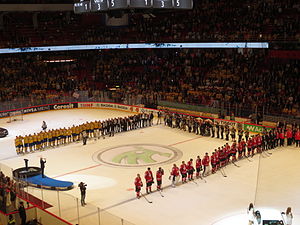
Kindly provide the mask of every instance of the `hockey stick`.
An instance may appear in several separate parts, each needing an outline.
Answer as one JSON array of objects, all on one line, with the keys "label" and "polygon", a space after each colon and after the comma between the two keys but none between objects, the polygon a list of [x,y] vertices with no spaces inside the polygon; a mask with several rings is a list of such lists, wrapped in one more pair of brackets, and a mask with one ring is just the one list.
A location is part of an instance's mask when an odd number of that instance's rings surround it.
[{"label": "hockey stick", "polygon": [[165,196],[163,195],[161,190],[159,190],[159,192],[162,198],[163,197]]},{"label": "hockey stick", "polygon": [[147,198],[145,198],[147,197],[143,194],[140,195],[149,203],[154,203],[151,201]]},{"label": "hockey stick", "polygon": [[224,169],[222,167],[220,168],[221,174],[224,176],[222,177],[227,177],[227,175],[225,173]]},{"label": "hockey stick", "polygon": [[192,180],[191,181],[197,185],[199,184],[195,181],[193,180]]},{"label": "hockey stick", "polygon": [[232,162],[235,166],[239,168],[241,166],[237,165],[233,160]]},{"label": "hockey stick", "polygon": [[206,179],[200,175],[199,174],[200,179],[204,181],[206,183],[207,183]]},{"label": "hockey stick", "polygon": [[[250,158],[246,156],[246,159],[250,162],[252,162],[252,160],[248,159]],[[252,156],[253,158],[253,155]]]}]

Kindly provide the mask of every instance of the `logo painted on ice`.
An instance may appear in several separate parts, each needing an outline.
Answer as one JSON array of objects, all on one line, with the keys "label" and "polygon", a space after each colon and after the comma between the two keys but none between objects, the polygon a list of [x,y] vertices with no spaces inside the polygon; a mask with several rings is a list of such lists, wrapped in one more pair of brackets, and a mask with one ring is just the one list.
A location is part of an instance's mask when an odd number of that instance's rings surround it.
[{"label": "logo painted on ice", "polygon": [[126,145],[114,147],[101,152],[94,155],[93,159],[106,164],[117,166],[135,167],[152,165],[164,163],[169,163],[177,160],[183,155],[180,151],[172,147],[150,144],[135,144],[131,145]]}]

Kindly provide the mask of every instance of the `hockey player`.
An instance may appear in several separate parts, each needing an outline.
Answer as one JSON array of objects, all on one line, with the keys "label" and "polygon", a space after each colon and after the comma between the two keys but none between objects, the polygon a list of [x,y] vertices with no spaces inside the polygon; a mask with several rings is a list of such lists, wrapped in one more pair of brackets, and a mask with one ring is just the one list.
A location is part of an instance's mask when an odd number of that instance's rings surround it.
[{"label": "hockey player", "polygon": [[233,162],[237,160],[236,157],[237,149],[236,142],[234,142],[231,147],[230,153],[231,151],[231,158],[232,156],[231,161]]},{"label": "hockey player", "polygon": [[173,164],[172,170],[170,176],[171,174],[170,178],[172,179],[172,187],[175,187],[176,185],[177,179],[178,181],[179,173],[179,168],[175,165],[177,164]]},{"label": "hockey player", "polygon": [[140,197],[140,194],[141,188],[143,185],[140,175],[141,174],[137,174],[137,177],[136,177],[134,182],[136,194],[136,196],[139,200]]},{"label": "hockey player", "polygon": [[151,187],[154,182],[153,181],[153,175],[151,170],[150,167],[148,167],[146,172],[145,173],[144,178],[145,176],[146,184],[146,191],[148,195],[150,191],[151,192],[152,192]]},{"label": "hockey player", "polygon": [[295,139],[296,147],[300,147],[300,130],[299,127],[296,131],[295,135]]},{"label": "hockey player", "polygon": [[215,152],[213,152],[211,158],[212,173],[214,174],[216,171],[216,161]]},{"label": "hockey player", "polygon": [[182,183],[186,183],[187,181],[186,182],[187,174],[187,166],[183,160],[182,163],[180,167],[180,171],[182,178]]},{"label": "hockey player", "polygon": [[160,190],[162,190],[161,186],[162,182],[162,176],[164,175],[164,171],[160,166],[158,170],[156,173],[157,187],[158,192]]},{"label": "hockey player", "polygon": [[193,166],[193,159],[190,159],[190,161],[188,161],[187,165],[188,175],[188,179],[189,181],[193,180],[193,174],[195,170]]},{"label": "hockey player", "polygon": [[200,156],[197,156],[196,163],[196,178],[199,178],[201,169],[202,169],[202,165]]},{"label": "hockey player", "polygon": [[252,144],[252,140],[250,137],[247,142],[247,156],[249,157],[251,153],[253,157]]},{"label": "hockey player", "polygon": [[226,153],[224,149],[225,148],[223,148],[219,150],[219,155],[220,163],[220,167],[221,167],[225,166],[226,160]]},{"label": "hockey player", "polygon": [[207,152],[206,154],[205,152],[205,156],[203,158],[202,163],[204,167],[203,172],[203,174],[202,174],[204,177],[208,175],[209,171],[209,167],[210,159]]}]

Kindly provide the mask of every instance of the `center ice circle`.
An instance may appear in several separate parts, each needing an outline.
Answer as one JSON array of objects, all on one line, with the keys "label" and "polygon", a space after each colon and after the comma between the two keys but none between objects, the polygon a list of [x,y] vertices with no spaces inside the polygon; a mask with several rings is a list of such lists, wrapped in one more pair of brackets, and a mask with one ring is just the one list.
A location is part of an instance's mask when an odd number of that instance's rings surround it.
[{"label": "center ice circle", "polygon": [[125,145],[113,147],[110,148],[95,154],[94,159],[99,162],[107,164],[116,166],[137,167],[160,164],[165,163],[169,163],[178,160],[182,156],[182,152],[175,148],[167,146],[150,144],[132,144],[130,145]]}]

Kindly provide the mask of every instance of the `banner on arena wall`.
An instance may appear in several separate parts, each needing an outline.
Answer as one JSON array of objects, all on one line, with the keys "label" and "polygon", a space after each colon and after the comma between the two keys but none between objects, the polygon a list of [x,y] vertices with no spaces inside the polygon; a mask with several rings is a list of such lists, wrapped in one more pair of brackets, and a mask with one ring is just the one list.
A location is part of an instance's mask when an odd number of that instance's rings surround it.
[{"label": "banner on arena wall", "polygon": [[9,117],[11,111],[3,111],[5,112],[0,112],[0,118]]},{"label": "banner on arena wall", "polygon": [[271,130],[271,128],[265,127],[259,125],[249,124],[244,124],[244,130],[249,130],[249,132],[251,132],[260,133],[264,131],[264,127],[267,131],[270,130]]},{"label": "banner on arena wall", "polygon": [[135,113],[148,113],[152,112],[154,113],[158,111],[159,110],[145,108],[136,106],[125,105],[121,104],[113,103],[109,103],[91,102],[87,102],[83,103],[78,103],[78,108],[100,108],[111,109],[115,109],[127,111]]},{"label": "banner on arena wall", "polygon": [[43,105],[45,106],[40,106],[28,108],[23,109],[23,113],[25,114],[37,112],[47,111],[50,110],[50,106],[48,105]]},{"label": "banner on arena wall", "polygon": [[65,109],[69,109],[78,108],[78,103],[60,103],[56,104],[50,105],[50,110],[56,110]]}]

